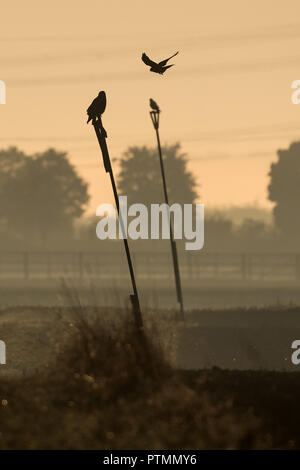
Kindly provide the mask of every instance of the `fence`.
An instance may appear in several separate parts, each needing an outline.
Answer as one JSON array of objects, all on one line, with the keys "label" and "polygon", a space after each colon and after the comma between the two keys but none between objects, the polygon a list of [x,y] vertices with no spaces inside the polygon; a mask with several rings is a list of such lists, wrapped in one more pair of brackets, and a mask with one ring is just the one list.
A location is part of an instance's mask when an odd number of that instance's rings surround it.
[{"label": "fence", "polygon": [[[56,279],[60,277],[81,279],[85,277],[94,277],[108,280],[115,279],[124,279],[128,277],[128,270],[124,254],[105,252],[6,252],[0,254],[0,280],[45,280]],[[183,281],[195,281],[204,279],[211,280],[232,280],[291,281],[300,280],[300,254],[281,254],[207,253],[199,251],[179,253],[180,272]],[[134,266],[139,279],[163,281],[169,279],[172,274],[172,262],[170,253],[164,252],[149,253],[136,251],[133,255]]]}]

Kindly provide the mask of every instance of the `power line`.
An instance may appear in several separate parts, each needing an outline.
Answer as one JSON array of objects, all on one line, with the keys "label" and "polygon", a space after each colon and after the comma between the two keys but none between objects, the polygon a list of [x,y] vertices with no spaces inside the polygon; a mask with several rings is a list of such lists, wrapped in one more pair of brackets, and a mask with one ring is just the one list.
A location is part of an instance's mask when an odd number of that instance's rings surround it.
[{"label": "power line", "polygon": [[[272,136],[276,137],[279,133],[281,134],[295,132],[300,132],[298,123],[281,123],[277,124],[264,126],[257,126],[241,128],[221,129],[200,133],[194,136],[188,136],[182,139],[187,142],[198,142],[205,140],[207,141],[212,140],[216,140],[216,138],[236,137],[242,137],[251,139],[255,136],[262,138],[266,136]],[[0,137],[0,142],[6,142],[12,140],[16,142],[52,141],[59,142],[91,142],[88,137],[75,135],[77,136],[69,136],[65,137],[61,136],[50,136],[28,137],[21,136],[17,137]]]}]

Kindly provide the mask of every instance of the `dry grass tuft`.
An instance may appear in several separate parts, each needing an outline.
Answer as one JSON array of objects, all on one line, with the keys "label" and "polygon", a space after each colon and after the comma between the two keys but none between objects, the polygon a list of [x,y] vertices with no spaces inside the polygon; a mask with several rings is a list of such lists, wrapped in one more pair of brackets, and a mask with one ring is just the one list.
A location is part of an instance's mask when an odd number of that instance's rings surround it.
[{"label": "dry grass tuft", "polygon": [[[170,365],[159,343],[150,339],[149,330],[140,335],[128,318],[108,320],[101,319],[96,308],[93,315],[77,302],[67,328],[67,339],[51,365],[34,376],[0,381],[0,414],[1,430],[0,449],[173,449],[248,448],[267,447],[269,443],[260,432],[260,423],[249,411],[236,414],[230,400],[213,403],[201,382],[192,387],[183,381],[182,374]],[[65,319],[62,323],[66,330]]]}]

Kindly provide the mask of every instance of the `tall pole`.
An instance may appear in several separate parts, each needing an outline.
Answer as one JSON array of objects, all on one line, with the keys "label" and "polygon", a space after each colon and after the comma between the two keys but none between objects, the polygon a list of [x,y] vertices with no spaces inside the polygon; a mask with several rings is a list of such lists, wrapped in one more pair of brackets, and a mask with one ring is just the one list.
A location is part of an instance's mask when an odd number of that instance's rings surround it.
[{"label": "tall pole", "polygon": [[[172,257],[177,299],[180,309],[180,319],[183,320],[184,318],[184,311],[182,290],[178,259],[176,243],[174,239],[171,217],[170,218],[170,213],[168,210],[169,221],[170,237],[170,241]],[[158,151],[164,194],[165,202],[169,207],[169,202],[163,161],[162,154],[159,132],[159,118],[160,110],[157,105],[153,100],[150,100],[150,104],[152,108],[152,111],[150,111],[150,115],[156,134]]]},{"label": "tall pole", "polygon": [[124,225],[122,217],[120,210],[119,198],[116,186],[113,172],[106,142],[107,134],[102,124],[101,116],[98,116],[98,119],[93,119],[92,121],[102,154],[105,169],[110,175],[111,182],[118,214],[120,224],[122,232],[125,250],[130,274],[133,292],[130,296],[135,323],[138,329],[141,329],[143,326],[143,321],[140,306],[138,292],[136,284],[134,271],[129,248],[128,242],[126,237]]}]

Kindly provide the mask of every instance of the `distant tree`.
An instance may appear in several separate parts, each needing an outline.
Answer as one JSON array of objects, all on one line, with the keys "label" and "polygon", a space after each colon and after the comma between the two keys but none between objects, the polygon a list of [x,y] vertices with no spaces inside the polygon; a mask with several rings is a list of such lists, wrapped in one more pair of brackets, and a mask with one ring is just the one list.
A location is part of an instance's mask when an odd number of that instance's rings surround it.
[{"label": "distant tree", "polygon": [[272,226],[271,226],[260,220],[250,219],[252,218],[247,218],[240,224],[236,227],[235,232],[235,244],[238,249],[244,251],[256,251],[267,250],[273,246],[275,241],[275,235],[272,230]]},{"label": "distant tree", "polygon": [[15,147],[11,147],[4,150],[0,150],[0,179],[1,187],[6,180],[8,176],[14,176],[19,169],[23,166],[26,159],[26,154]]},{"label": "distant tree", "polygon": [[271,168],[269,174],[271,180],[268,188],[270,200],[275,203],[273,211],[275,225],[283,235],[290,239],[297,241],[300,245],[300,219],[299,215],[300,203],[300,142],[296,142],[291,144],[287,150],[277,150],[278,161],[271,164]]},{"label": "distant tree", "polygon": [[[128,196],[128,203],[143,203],[148,206],[152,203],[160,203],[164,202],[161,173],[158,156],[156,148],[144,147],[130,147],[119,160],[120,166],[120,170],[118,178],[118,183],[120,194]],[[186,154],[182,153],[179,144],[164,146],[162,149],[170,204],[177,202],[182,204],[194,202],[197,197],[196,189],[197,185],[194,176],[187,169],[187,158]]]},{"label": "distant tree", "polygon": [[87,190],[87,185],[78,175],[68,160],[66,153],[50,149],[44,152],[31,156],[27,156],[14,147],[0,152],[0,197],[1,201],[0,218],[5,221],[8,228],[19,234],[37,235],[42,242],[46,242],[50,235],[70,228],[75,218],[81,217],[89,198]]},{"label": "distant tree", "polygon": [[233,222],[228,218],[226,218],[218,214],[213,215],[208,215],[205,220],[205,244],[204,249],[214,251],[225,251],[232,248],[233,242]]},{"label": "distant tree", "polygon": [[223,217],[231,219],[234,223],[238,224],[242,223],[245,219],[259,220],[271,225],[273,217],[272,211],[266,208],[260,207],[256,202],[248,204],[242,205],[231,205],[218,210],[216,209],[210,209],[206,210],[206,219],[210,215],[216,213],[221,212]]},{"label": "distant tree", "polygon": [[263,238],[266,233],[268,227],[263,221],[251,219],[252,218],[246,218],[238,227],[237,232],[239,236],[247,240],[247,238],[249,242],[253,241],[257,239]]}]

